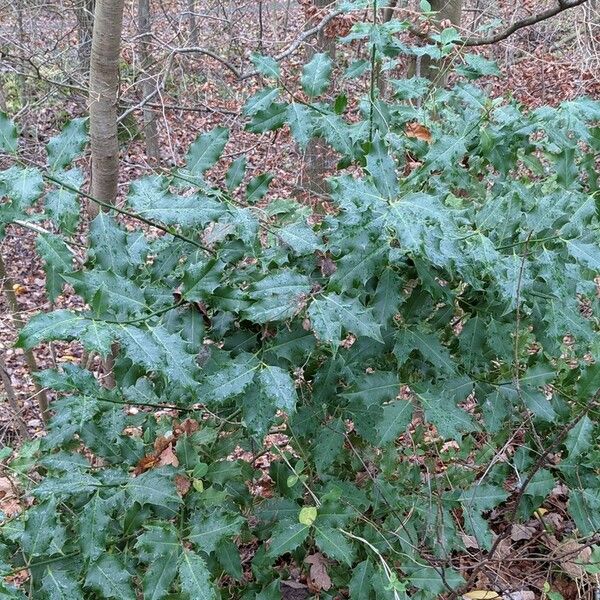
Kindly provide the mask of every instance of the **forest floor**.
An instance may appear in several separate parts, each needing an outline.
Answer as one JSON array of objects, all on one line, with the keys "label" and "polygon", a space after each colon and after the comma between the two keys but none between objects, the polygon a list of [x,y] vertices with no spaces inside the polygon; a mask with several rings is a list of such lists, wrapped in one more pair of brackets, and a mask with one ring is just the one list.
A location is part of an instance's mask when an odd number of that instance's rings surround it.
[{"label": "forest floor", "polygon": [[[257,136],[245,132],[241,109],[245,100],[261,83],[254,79],[240,82],[220,63],[205,56],[191,58],[182,56],[176,63],[171,83],[160,96],[159,124],[161,158],[157,165],[147,157],[143,139],[138,134],[123,142],[119,188],[124,196],[130,180],[182,163],[189,145],[199,134],[219,125],[231,128],[231,137],[224,154],[225,161],[209,174],[215,180],[222,179],[228,161],[244,153],[248,158],[247,178],[269,170],[275,177],[268,198],[295,197],[318,208],[321,200],[304,191],[302,177],[304,160],[286,129]],[[569,37],[582,14],[574,11],[550,26],[525,30],[499,45],[486,49],[486,55],[498,61],[503,77],[482,81],[492,96],[510,95],[530,107],[552,105],[581,96],[600,97],[600,64],[585,54],[578,36]],[[43,149],[48,139],[57,133],[67,119],[86,115],[86,98],[82,92],[32,80],[28,82],[27,104],[20,103],[14,90],[5,84],[9,114],[17,113],[19,126],[26,134],[23,150],[30,160],[43,161]],[[51,308],[45,293],[45,276],[35,249],[35,232],[16,226],[10,226],[0,248],[10,279],[2,282],[3,287],[12,286],[17,296],[21,316],[26,320],[34,314]],[[17,333],[4,295],[0,293],[0,348],[30,437],[43,436],[43,424],[40,417],[33,382],[21,350],[14,347]],[[237,64],[250,53],[238,48],[256,49],[256,31],[245,31],[242,13],[221,38],[215,35],[215,21],[200,23],[199,40],[212,40],[211,49]],[[304,17],[302,7],[293,4],[289,14],[270,14],[263,24],[262,54],[277,53],[302,32]],[[72,33],[60,43],[76,45],[74,22],[64,23],[65,15],[52,14],[49,19],[38,13],[25,20],[25,47],[40,56],[47,52],[48,41],[56,37],[56,27]],[[80,361],[81,351],[77,344],[55,343],[42,346],[34,351],[40,369]],[[542,576],[539,565],[525,560],[500,576],[514,589]],[[17,446],[22,440],[13,422],[13,416],[4,403],[0,411],[0,446]],[[155,19],[153,26],[166,39],[176,34],[182,20],[169,18],[170,10],[176,16],[176,1],[162,3],[164,12]],[[527,545],[533,537],[533,530],[525,525],[510,536],[501,552],[527,554]],[[559,579],[559,590],[567,600],[580,597],[576,577]],[[72,307],[80,302],[67,286],[54,307]],[[304,57],[300,51],[283,64],[284,74],[296,72]],[[125,107],[140,100],[132,86],[124,83],[122,100]],[[10,493],[0,476],[0,509],[9,509]],[[16,30],[13,14],[0,25],[2,40]],[[123,53],[125,71],[132,69],[133,45],[126,41]],[[134,13],[126,14],[126,40],[133,38],[135,31]],[[562,510],[556,493],[556,508],[544,518],[555,518],[559,529]],[[566,573],[581,569],[572,559],[561,566]],[[510,600],[532,600],[534,596],[524,592]],[[510,16],[511,4],[501,2]],[[0,169],[7,166],[6,159],[0,158]],[[487,581],[481,580],[476,587],[485,588]],[[87,159],[81,162],[89,175]],[[574,556],[578,556],[581,549],[573,548]],[[135,112],[135,121],[140,122],[140,114]],[[401,65],[395,77],[402,77]],[[544,6],[543,2],[528,4]]]}]

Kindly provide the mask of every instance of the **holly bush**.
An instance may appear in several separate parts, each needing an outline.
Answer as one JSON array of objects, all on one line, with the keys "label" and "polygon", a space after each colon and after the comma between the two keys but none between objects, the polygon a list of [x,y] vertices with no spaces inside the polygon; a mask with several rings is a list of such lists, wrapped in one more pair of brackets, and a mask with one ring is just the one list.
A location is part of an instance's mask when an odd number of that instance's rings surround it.
[{"label": "holly bush", "polygon": [[[600,531],[600,482],[598,478],[598,281],[600,270],[597,155],[600,148],[600,103],[584,99],[529,111],[511,99],[490,99],[472,80],[496,72],[492,62],[467,54],[454,89],[432,89],[425,79],[390,80],[393,98],[382,101],[371,84],[364,98],[331,94],[332,60],[319,53],[303,69],[297,91],[269,57],[253,57],[268,84],[246,102],[247,130],[256,134],[287,127],[302,149],[319,137],[339,155],[338,173],[330,179],[326,210],[312,210],[290,198],[263,200],[273,176],[265,172],[247,181],[244,155],[231,162],[223,182],[212,184],[206,174],[219,160],[229,136],[224,127],[202,134],[190,148],[183,168],[131,181],[124,207],[101,211],[90,224],[84,264],[73,260],[72,243],[77,233],[83,173],[73,162],[86,146],[85,120],[76,119],[48,144],[47,165],[32,166],[19,156],[17,129],[5,115],[0,118],[0,145],[15,161],[0,174],[1,223],[52,222],[37,237],[37,250],[46,267],[48,298],[55,300],[69,284],[86,307],[34,315],[19,336],[18,347],[29,349],[52,340],[78,341],[89,359],[113,356],[112,387],[82,364],[40,371],[39,382],[57,393],[47,434],[6,462],[30,502],[23,514],[3,521],[0,572],[9,577],[26,568],[31,577],[20,590],[3,583],[3,598],[99,598],[280,599],[284,582],[311,568],[310,591],[320,598],[382,599],[454,597],[469,585],[458,568],[467,543],[489,558],[512,524],[529,519],[560,483],[573,527],[582,539]],[[405,25],[394,22],[382,25],[357,24],[344,41],[354,44],[365,38],[372,60],[353,61],[344,77],[354,77],[409,52],[443,57],[458,39],[450,31],[424,50],[404,48],[394,34]]]}]

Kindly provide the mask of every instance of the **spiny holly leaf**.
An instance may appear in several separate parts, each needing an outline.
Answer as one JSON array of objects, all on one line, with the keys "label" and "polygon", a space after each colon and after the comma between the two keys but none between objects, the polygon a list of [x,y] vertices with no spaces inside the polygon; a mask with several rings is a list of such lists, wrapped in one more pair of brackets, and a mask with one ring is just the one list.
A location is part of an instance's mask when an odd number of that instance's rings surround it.
[{"label": "spiny holly leaf", "polygon": [[170,512],[174,512],[181,502],[181,498],[178,494],[174,483],[172,471],[168,468],[162,467],[163,468],[153,469],[131,479],[126,486],[126,490],[133,502],[137,502],[142,506],[146,504],[152,505],[163,508]]},{"label": "spiny holly leaf", "polygon": [[[77,194],[66,187],[57,184],[57,188],[50,191],[47,195],[45,201],[46,210],[55,225],[60,228],[62,232],[72,235],[75,232],[79,218],[79,212],[80,206],[77,200]],[[84,179],[83,173],[80,169],[74,168],[67,171],[62,171],[54,173],[54,177],[63,182],[71,188],[80,189],[83,183]]]},{"label": "spiny holly leaf", "polygon": [[106,270],[110,270],[116,274],[123,275],[127,274],[129,263],[127,249],[127,238],[126,233],[116,222],[113,217],[101,210],[90,224],[90,245],[93,251],[96,262]]},{"label": "spiny holly leaf", "polygon": [[131,576],[125,567],[122,560],[119,555],[111,554],[104,554],[99,560],[90,564],[85,581],[85,587],[92,589],[104,598],[115,598],[121,600],[136,600],[136,595],[132,585]]},{"label": "spiny holly leaf", "polygon": [[413,413],[413,407],[411,403],[407,401],[399,400],[384,406],[382,416],[380,421],[377,425],[377,439],[375,446],[382,446],[395,440],[406,428],[412,419]]},{"label": "spiny holly leaf", "polygon": [[185,550],[182,555],[179,566],[179,577],[181,581],[185,596],[190,600],[216,600],[216,594],[213,585],[211,581],[210,574],[203,559],[194,552],[189,550]]},{"label": "spiny holly leaf", "polygon": [[244,177],[246,171],[247,159],[245,155],[233,161],[227,171],[226,176],[226,183],[228,190],[232,191],[240,185]]},{"label": "spiny holly leaf", "polygon": [[210,222],[219,218],[226,213],[226,207],[216,200],[200,194],[181,196],[172,194],[169,190],[169,180],[165,177],[151,176],[132,182],[128,196],[128,201],[137,214],[149,220],[186,228],[206,225]]},{"label": "spiny holly leaf", "polygon": [[565,446],[569,453],[569,458],[575,458],[590,448],[592,440],[592,435],[594,424],[586,414],[580,420],[574,428],[568,432],[565,442]]},{"label": "spiny holly leaf", "polygon": [[293,102],[288,105],[287,109],[286,120],[289,126],[295,140],[301,149],[305,150],[313,136],[314,130],[314,125],[313,116],[309,108],[297,102]]},{"label": "spiny holly leaf", "polygon": [[367,560],[360,563],[354,567],[352,577],[349,584],[350,598],[352,600],[370,600],[372,587],[371,580],[374,575],[374,569],[370,561]]},{"label": "spiny holly leaf", "polygon": [[257,202],[266,195],[270,184],[274,177],[271,173],[263,173],[249,180],[246,190],[246,201],[252,204]]},{"label": "spiny holly leaf", "polygon": [[[17,210],[23,210],[30,207],[34,202],[40,198],[43,192],[43,179],[39,170],[32,168],[25,168],[13,166],[8,169],[0,171],[0,194],[9,198],[12,207]],[[16,218],[22,218],[22,215],[15,215]]]},{"label": "spiny holly leaf", "polygon": [[101,498],[99,492],[96,492],[82,510],[79,525],[79,539],[83,556],[89,560],[94,561],[98,559],[106,550],[108,531],[108,526],[111,520],[112,506],[111,502]]},{"label": "spiny holly leaf", "polygon": [[398,193],[398,180],[396,174],[396,164],[391,158],[380,134],[378,132],[371,143],[366,156],[366,168],[372,177],[375,185],[382,196],[387,199],[391,199],[396,197]]},{"label": "spiny holly leaf", "polygon": [[214,551],[218,544],[224,539],[229,539],[239,534],[242,525],[244,521],[241,516],[235,517],[225,513],[217,511],[211,514],[203,515],[199,513],[195,515],[191,531],[188,538],[199,550],[208,554]]},{"label": "spiny holly leaf", "polygon": [[201,393],[204,402],[221,402],[229,397],[234,396],[240,393],[251,383],[260,364],[257,358],[253,355],[245,352],[241,353],[227,365],[215,373],[207,376],[201,384]]},{"label": "spiny holly leaf", "polygon": [[51,172],[62,169],[70,164],[76,157],[82,153],[87,143],[88,138],[86,129],[87,123],[87,118],[75,118],[68,122],[63,128],[60,134],[50,139],[47,145],[48,161]]},{"label": "spiny holly leaf", "polygon": [[156,525],[150,525],[143,534],[139,536],[136,545],[140,559],[148,564],[142,580],[144,592],[144,598],[158,600],[166,597],[177,573],[178,563],[182,548],[176,529],[171,523],[161,523]]},{"label": "spiny holly leaf", "polygon": [[18,131],[16,126],[12,120],[5,113],[0,111],[0,151],[9,154],[14,154],[17,152],[18,144]]},{"label": "spiny holly leaf", "polygon": [[280,77],[280,67],[276,60],[271,57],[261,55],[257,53],[252,53],[251,59],[259,73],[268,78],[277,79]]},{"label": "spiny holly leaf", "polygon": [[200,135],[197,139],[191,146],[186,157],[186,167],[193,175],[201,175],[218,161],[229,138],[229,130],[222,127],[217,127],[208,133]]},{"label": "spiny holly leaf", "polygon": [[46,567],[42,582],[44,597],[48,600],[83,600],[84,597],[76,575],[66,570],[60,570],[53,567],[55,566],[51,564]]},{"label": "spiny holly leaf", "polygon": [[288,372],[278,367],[264,364],[264,368],[259,371],[257,379],[263,394],[275,407],[289,414],[295,411],[297,400],[298,400],[294,382]]},{"label": "spiny holly leaf", "polygon": [[327,527],[316,527],[315,542],[318,548],[328,557],[351,566],[353,561],[354,554],[354,550],[347,537],[339,531],[335,529]]},{"label": "spiny holly leaf", "polygon": [[338,346],[342,338],[342,328],[351,333],[368,337],[381,342],[380,325],[374,320],[371,310],[363,307],[357,299],[345,297],[332,293],[315,298],[308,310],[314,332],[320,340],[332,343],[334,346]]},{"label": "spiny holly leaf", "polygon": [[37,235],[36,242],[36,247],[40,256],[44,259],[46,276],[46,289],[50,300],[54,302],[61,293],[65,283],[63,276],[71,273],[73,269],[73,255],[65,243],[57,236],[45,233]]},{"label": "spiny holly leaf", "polygon": [[269,543],[268,556],[275,558],[294,550],[304,542],[308,536],[310,527],[300,523],[290,523],[285,521],[281,521],[274,527],[272,536]]},{"label": "spiny holly leaf", "polygon": [[501,488],[488,484],[477,483],[469,490],[463,492],[460,498],[463,506],[463,513],[465,524],[467,531],[474,535],[480,545],[488,550],[492,544],[492,537],[485,519],[481,516],[483,512],[494,508],[507,499],[509,494]]},{"label": "spiny holly leaf", "polygon": [[303,69],[301,81],[304,91],[310,96],[318,96],[325,92],[329,86],[331,73],[333,66],[331,58],[327,53],[318,53],[313,56],[310,62],[305,65]]},{"label": "spiny holly leaf", "polygon": [[254,113],[250,122],[246,125],[246,129],[253,133],[263,133],[267,131],[273,131],[279,129],[285,124],[287,115],[287,105],[283,103],[272,102],[266,108],[258,110]]},{"label": "spiny holly leaf", "polygon": [[276,234],[279,239],[286,245],[290,247],[296,254],[301,255],[310,254],[316,251],[320,246],[319,240],[311,228],[304,223],[294,223],[285,226],[279,229]]},{"label": "spiny holly leaf", "polygon": [[51,547],[55,531],[59,526],[57,518],[57,499],[52,497],[44,502],[36,505],[27,512],[27,518],[20,542],[23,551],[28,558],[32,558],[37,556],[41,556],[47,553],[52,554]]}]

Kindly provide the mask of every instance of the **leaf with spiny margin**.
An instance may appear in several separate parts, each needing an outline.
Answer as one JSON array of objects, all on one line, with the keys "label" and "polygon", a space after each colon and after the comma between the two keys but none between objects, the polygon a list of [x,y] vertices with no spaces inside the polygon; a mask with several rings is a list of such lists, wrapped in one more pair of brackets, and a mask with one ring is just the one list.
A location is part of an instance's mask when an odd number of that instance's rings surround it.
[{"label": "leaf with spiny margin", "polygon": [[319,115],[318,120],[314,121],[320,134],[335,150],[339,152],[345,157],[353,157],[355,153],[353,142],[351,125],[344,120],[341,116],[333,114]]},{"label": "leaf with spiny margin", "polygon": [[18,133],[17,128],[13,120],[9,118],[5,112],[0,111],[0,151],[9,154],[14,154],[17,152],[18,144]]},{"label": "leaf with spiny margin", "polygon": [[590,448],[592,441],[592,434],[594,425],[587,415],[584,415],[574,428],[568,433],[565,442],[565,446],[569,453],[569,458],[577,457]]},{"label": "leaf with spiny margin", "polygon": [[404,333],[411,339],[411,345],[422,354],[424,358],[437,368],[449,375],[456,375],[456,365],[447,348],[441,342],[435,334],[426,332],[418,328],[408,329]]},{"label": "leaf with spiny margin", "polygon": [[313,97],[318,96],[325,92],[329,86],[333,65],[331,57],[326,53],[316,53],[308,63],[304,65],[301,80],[302,88],[308,95]]},{"label": "leaf with spiny margin", "polygon": [[398,179],[396,173],[397,165],[390,155],[380,134],[377,133],[370,144],[366,157],[366,168],[373,179],[373,183],[383,198],[388,199],[395,198],[398,194]]},{"label": "leaf with spiny margin", "polygon": [[296,255],[302,255],[311,254],[321,246],[318,238],[310,227],[305,223],[294,223],[284,226],[277,230],[276,235],[285,245],[289,246]]},{"label": "leaf with spiny margin", "polygon": [[201,383],[201,388],[198,393],[203,402],[221,402],[244,391],[245,388],[251,383],[260,364],[256,356],[245,352],[242,352],[218,371],[207,376]]},{"label": "leaf with spiny margin", "polygon": [[270,107],[274,100],[279,97],[280,90],[277,88],[266,87],[247,99],[247,100],[243,108],[243,113],[247,116],[251,116]]},{"label": "leaf with spiny margin", "polygon": [[287,104],[281,103],[271,102],[268,107],[259,110],[254,113],[251,120],[246,126],[246,130],[257,134],[276,130],[283,126],[286,122],[287,114]]},{"label": "leaf with spiny margin", "polygon": [[103,499],[97,491],[84,507],[80,515],[78,526],[78,537],[81,548],[82,554],[86,559],[93,561],[97,560],[106,550],[107,539],[108,535],[108,526],[111,521],[111,515],[113,507],[112,503],[108,500]]},{"label": "leaf with spiny margin", "polygon": [[[42,581],[43,594],[45,600],[83,600],[84,597],[76,575],[68,571],[54,568],[54,565],[50,564],[46,568]],[[4,597],[1,593],[0,597]]]},{"label": "leaf with spiny margin", "polygon": [[132,578],[125,566],[122,559],[119,555],[106,553],[97,561],[90,564],[85,581],[85,587],[90,588],[97,592],[103,598],[115,598],[119,600],[135,600],[136,596],[132,584]]},{"label": "leaf with spiny margin", "polygon": [[380,447],[393,441],[404,431],[412,419],[413,413],[413,406],[411,402],[402,400],[398,400],[383,407],[383,414],[380,421],[377,425],[377,438],[374,444],[376,447]]},{"label": "leaf with spiny margin", "polygon": [[236,544],[229,539],[223,539],[218,545],[216,549],[216,556],[219,563],[226,573],[236,581],[243,581],[243,571],[241,561],[240,552]]},{"label": "leaf with spiny margin", "polygon": [[587,536],[596,534],[600,528],[600,489],[584,488],[582,489],[571,489],[569,494],[568,511],[574,520],[580,535]]},{"label": "leaf with spiny margin", "polygon": [[342,394],[342,396],[350,401],[358,401],[367,406],[374,404],[381,404],[393,400],[398,396],[400,389],[400,383],[397,373],[393,372],[378,371],[374,373],[362,374],[358,376],[349,391]]},{"label": "leaf with spiny margin", "polygon": [[233,161],[227,171],[225,179],[228,190],[232,191],[240,185],[245,175],[247,162],[247,157],[244,155]]},{"label": "leaf with spiny margin", "polygon": [[477,430],[477,426],[471,415],[464,410],[456,406],[455,402],[448,394],[443,385],[429,391],[419,391],[418,396],[420,399],[424,410],[426,421],[435,425],[440,436],[456,440],[461,441],[463,434]]},{"label": "leaf with spiny margin", "polygon": [[311,286],[309,278],[289,269],[272,272],[261,280],[253,282],[248,291],[248,297],[253,301],[252,305],[242,311],[244,317],[258,324],[274,321],[280,321],[288,319],[295,315],[302,308],[302,300],[310,291]]},{"label": "leaf with spiny margin", "polygon": [[65,283],[63,276],[71,273],[73,269],[73,256],[64,241],[57,236],[49,233],[39,233],[36,239],[36,249],[44,261],[44,267],[46,275],[46,289],[49,299],[54,302],[61,293]]},{"label": "leaf with spiny margin", "polygon": [[62,392],[74,392],[79,391],[97,395],[100,391],[100,386],[98,381],[90,371],[74,364],[65,363],[62,367],[62,371],[55,369],[46,369],[35,374],[35,377],[41,386]]},{"label": "leaf with spiny margin", "polygon": [[370,600],[372,587],[371,580],[374,574],[374,569],[370,561],[365,560],[354,567],[352,576],[349,584],[350,600]]},{"label": "leaf with spiny margin", "polygon": [[230,539],[239,534],[244,520],[241,515],[234,516],[224,512],[217,511],[206,515],[197,512],[192,519],[192,527],[188,538],[199,550],[208,554],[214,551],[222,539]]},{"label": "leaf with spiny margin", "polygon": [[38,556],[42,556],[48,553],[53,554],[50,550],[53,539],[55,529],[59,526],[57,518],[57,505],[58,499],[51,497],[44,502],[37,504],[27,511],[27,518],[21,538],[20,543],[23,552],[28,559]]},{"label": "leaf with spiny margin", "polygon": [[[56,187],[46,195],[45,204],[46,209],[53,223],[63,232],[70,235],[75,233],[79,219],[80,204],[77,200],[77,194],[66,187],[56,184]],[[79,168],[74,168],[67,171],[62,171],[54,173],[54,177],[70,187],[80,189],[84,180],[83,172]]]},{"label": "leaf with spiny margin", "polygon": [[466,530],[474,535],[480,545],[484,548],[489,549],[492,543],[492,537],[486,520],[482,517],[482,513],[494,508],[503,502],[508,498],[509,493],[497,486],[489,484],[483,484],[478,482],[469,490],[463,491],[459,499],[463,507],[463,516]]},{"label": "leaf with spiny margin", "polygon": [[385,260],[389,248],[384,244],[380,245],[371,243],[366,235],[359,235],[348,242],[348,251],[336,263],[336,270],[330,278],[330,282],[335,288],[345,292],[357,287],[361,288],[371,278]]},{"label": "leaf with spiny margin", "polygon": [[344,74],[344,78],[349,79],[357,78],[361,76],[365,73],[370,70],[371,66],[371,61],[367,60],[356,60],[351,63],[347,68]]},{"label": "leaf with spiny margin", "polygon": [[179,576],[185,597],[190,600],[216,600],[217,597],[211,580],[210,573],[206,566],[205,562],[201,557],[191,550],[185,550],[182,555],[179,566]]},{"label": "leaf with spiny margin", "polygon": [[258,384],[264,396],[277,408],[289,414],[295,411],[297,400],[298,400],[294,382],[288,371],[276,366],[269,365],[265,365],[258,373]]},{"label": "leaf with spiny margin", "polygon": [[91,475],[78,471],[71,471],[55,477],[46,477],[32,492],[33,495],[41,498],[47,498],[52,497],[63,498],[78,494],[85,494],[95,490],[101,485],[100,481]]},{"label": "leaf with spiny margin", "polygon": [[[18,210],[23,210],[32,206],[42,195],[44,186],[43,179],[39,170],[32,168],[25,168],[13,166],[8,169],[0,171],[0,195],[7,196],[10,200],[10,208]],[[15,218],[22,218],[22,215],[15,215]]]},{"label": "leaf with spiny margin", "polygon": [[375,319],[379,322],[385,325],[399,310],[406,297],[403,292],[403,282],[399,275],[389,268],[384,270],[379,279],[373,300],[372,306]]},{"label": "leaf with spiny margin", "polygon": [[467,152],[466,140],[465,136],[460,136],[444,135],[434,142],[425,157],[426,165],[430,170],[451,169],[459,169],[461,160]]},{"label": "leaf with spiny margin", "polygon": [[212,198],[199,194],[184,196],[172,194],[168,188],[170,182],[167,178],[159,176],[148,176],[131,183],[129,193],[127,198],[128,202],[138,215],[150,220],[160,222],[164,224],[188,228],[205,225],[218,219],[226,213],[226,205]]},{"label": "leaf with spiny margin", "polygon": [[309,533],[310,527],[300,523],[293,523],[291,524],[287,521],[280,521],[274,528],[270,541],[267,555],[272,558],[276,558],[282,555],[292,551],[299,547],[306,539]]},{"label": "leaf with spiny margin", "polygon": [[200,135],[191,146],[186,157],[186,168],[195,175],[201,175],[218,161],[229,138],[229,130],[222,127],[216,127],[210,132]]},{"label": "leaf with spiny margin", "polygon": [[313,451],[313,460],[318,474],[321,475],[332,466],[342,453],[345,440],[345,426],[342,420],[338,418],[320,427],[314,440]]},{"label": "leaf with spiny margin", "polygon": [[101,210],[91,223],[89,236],[91,248],[95,258],[96,264],[119,275],[126,275],[129,267],[129,261],[127,251],[127,234],[117,223],[114,218]]},{"label": "leaf with spiny margin", "polygon": [[268,78],[277,79],[280,77],[280,67],[277,61],[272,57],[261,55],[255,52],[251,54],[251,59],[257,70],[260,74]]},{"label": "leaf with spiny margin", "polygon": [[214,259],[201,260],[187,266],[184,275],[182,293],[184,298],[189,301],[205,301],[209,296],[221,283],[221,278],[226,265],[218,259]]},{"label": "leaf with spiny margin", "polygon": [[141,560],[149,565],[142,578],[145,599],[157,600],[164,598],[168,593],[172,582],[175,578],[177,571],[178,561],[182,550],[182,546],[176,529],[171,523],[161,522],[161,523],[147,526],[146,531],[139,536],[136,542],[135,547]]},{"label": "leaf with spiny margin", "polygon": [[48,161],[50,172],[62,169],[68,165],[78,156],[83,152],[88,140],[87,129],[87,118],[75,118],[68,122],[63,128],[60,134],[51,138],[47,145]]},{"label": "leaf with spiny margin", "polygon": [[197,386],[196,380],[199,376],[200,372],[196,362],[196,356],[187,352],[187,346],[186,342],[180,335],[175,333],[171,334],[161,325],[153,327],[149,329],[155,346],[161,353],[162,357],[160,371],[165,373],[172,385],[181,385],[187,388],[192,388]]},{"label": "leaf with spiny margin", "polygon": [[302,150],[306,149],[313,135],[314,129],[314,123],[310,109],[302,104],[295,102],[291,102],[287,108],[287,121],[294,139]]},{"label": "leaf with spiny margin", "polygon": [[341,532],[336,529],[325,527],[316,527],[315,542],[318,548],[328,557],[351,566],[354,558],[354,550],[351,544],[345,536]]},{"label": "leaf with spiny margin", "polygon": [[380,326],[373,317],[372,310],[366,308],[355,298],[350,298],[331,293],[319,297],[313,300],[308,310],[313,330],[320,340],[331,343],[337,347],[341,342],[342,328],[351,333],[367,337],[383,343],[380,331]]},{"label": "leaf with spiny margin", "polygon": [[487,76],[500,76],[501,74],[496,61],[490,60],[483,56],[478,54],[465,54],[464,59],[466,64],[461,66],[456,69],[458,73],[472,80]]},{"label": "leaf with spiny margin", "polygon": [[149,504],[154,506],[161,507],[173,512],[182,502],[181,498],[178,494],[173,479],[173,471],[169,468],[163,467],[148,471],[131,479],[127,484],[125,489],[133,502],[137,502],[141,505]]},{"label": "leaf with spiny margin", "polygon": [[568,250],[571,256],[582,263],[588,268],[596,273],[600,273],[600,246],[598,242],[594,243],[590,243],[584,242],[578,239],[573,239],[569,240],[566,240]]},{"label": "leaf with spiny margin", "polygon": [[269,186],[275,176],[270,173],[263,173],[249,180],[246,190],[246,196],[247,202],[253,204],[257,202],[267,194]]},{"label": "leaf with spiny margin", "polygon": [[146,328],[138,327],[134,325],[115,325],[115,334],[121,345],[125,354],[134,364],[138,364],[142,366],[148,371],[153,371],[160,370],[162,365],[163,355],[162,350],[156,344],[151,332]]},{"label": "leaf with spiny margin", "polygon": [[40,313],[34,316],[25,326],[21,331],[16,345],[27,350],[39,345],[42,341],[63,340],[71,340],[79,338],[85,330],[87,325],[87,320],[78,313],[66,310],[60,310],[49,313]]}]

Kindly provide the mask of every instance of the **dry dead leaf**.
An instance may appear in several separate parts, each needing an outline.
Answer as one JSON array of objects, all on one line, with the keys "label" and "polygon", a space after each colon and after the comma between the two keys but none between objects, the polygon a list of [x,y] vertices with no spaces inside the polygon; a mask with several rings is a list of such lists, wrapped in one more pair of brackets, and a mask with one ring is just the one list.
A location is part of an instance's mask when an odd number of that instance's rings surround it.
[{"label": "dry dead leaf", "polygon": [[331,587],[332,583],[327,571],[328,561],[321,553],[317,552],[306,557],[304,562],[310,564],[310,569],[309,574],[311,583],[317,592],[321,590],[328,591]]},{"label": "dry dead leaf", "polygon": [[407,137],[418,139],[424,141],[428,144],[432,142],[432,138],[431,131],[425,126],[419,123],[407,123],[405,130]]},{"label": "dry dead leaf", "polygon": [[158,464],[161,466],[165,466],[169,465],[175,467],[179,467],[179,460],[174,452],[172,444],[169,444],[160,454]]},{"label": "dry dead leaf", "polygon": [[164,436],[160,436],[155,439],[154,444],[154,449],[156,454],[158,455],[162,453],[164,449],[166,449],[171,443],[171,439]]},{"label": "dry dead leaf", "polygon": [[492,600],[500,598],[500,597],[495,591],[487,590],[474,590],[463,594],[463,598],[467,600]]},{"label": "dry dead leaf", "polygon": [[524,591],[517,591],[502,595],[503,600],[535,600],[535,593],[531,591],[526,590]]},{"label": "dry dead leaf", "polygon": [[584,545],[573,539],[567,540],[559,543],[554,537],[549,538],[558,544],[552,550],[551,557],[557,560],[562,570],[573,579],[577,579],[584,576],[585,572],[581,563],[589,562],[592,551],[590,547]]},{"label": "dry dead leaf", "polygon": [[133,472],[136,476],[154,467],[158,462],[157,456],[152,455],[147,455],[138,461],[138,462]]},{"label": "dry dead leaf", "polygon": [[12,287],[14,294],[18,296],[21,295],[25,294],[29,291],[28,290],[24,285],[18,283],[14,283]]},{"label": "dry dead leaf", "polygon": [[528,525],[520,524],[514,524],[511,528],[511,533],[510,537],[512,541],[530,540],[536,532],[536,528]]},{"label": "dry dead leaf", "polygon": [[191,483],[190,479],[186,476],[181,474],[177,474],[174,479],[175,484],[178,492],[182,497],[187,494],[191,487]]}]

